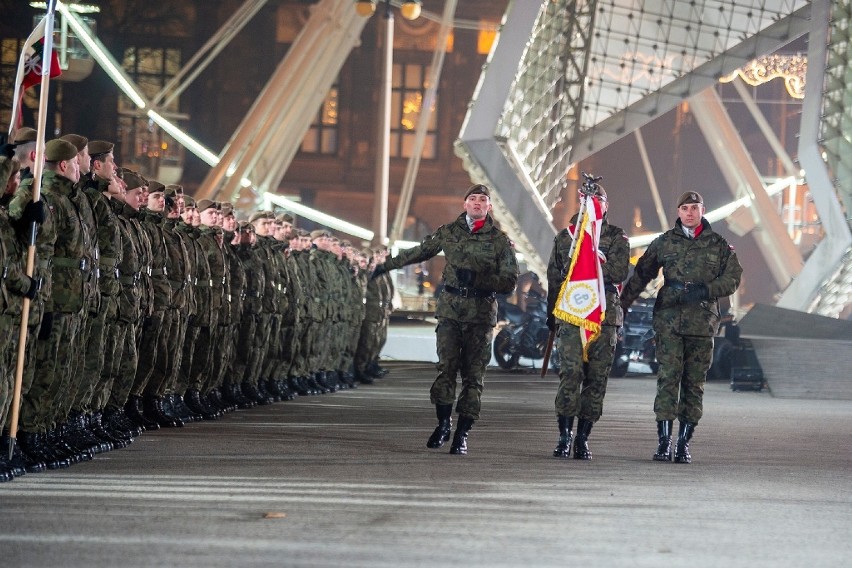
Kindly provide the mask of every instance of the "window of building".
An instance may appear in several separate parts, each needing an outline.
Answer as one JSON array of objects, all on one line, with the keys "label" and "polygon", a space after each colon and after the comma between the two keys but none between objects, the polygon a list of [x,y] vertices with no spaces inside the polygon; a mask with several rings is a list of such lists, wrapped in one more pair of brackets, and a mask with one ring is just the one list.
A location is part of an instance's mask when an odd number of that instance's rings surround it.
[{"label": "window of building", "polygon": [[302,142],[300,150],[304,153],[331,155],[336,154],[338,149],[338,102],[339,90],[336,83],[329,91],[319,110],[315,116]]},{"label": "window of building", "polygon": [[[410,157],[413,152],[416,126],[420,116],[430,71],[430,65],[416,63],[394,63],[392,77],[390,155],[394,157]],[[437,159],[437,97],[433,104],[421,158],[426,159]]]},{"label": "window of building", "polygon": [[[119,136],[123,153],[120,159],[122,164],[164,183],[173,183],[179,181],[184,157],[184,149],[168,134],[147,117],[141,114],[135,104],[126,95],[120,95],[118,104],[119,118]],[[129,47],[124,51],[123,67],[132,80],[149,100],[153,100],[169,80],[180,71],[181,54],[179,49],[167,48]],[[162,108],[161,114],[175,113],[179,112],[179,98],[175,98]]]}]

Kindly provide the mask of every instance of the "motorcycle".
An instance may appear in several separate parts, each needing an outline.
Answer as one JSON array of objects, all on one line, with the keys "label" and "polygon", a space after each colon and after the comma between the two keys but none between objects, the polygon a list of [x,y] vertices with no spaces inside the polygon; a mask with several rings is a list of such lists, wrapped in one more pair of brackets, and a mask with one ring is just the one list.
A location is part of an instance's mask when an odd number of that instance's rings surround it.
[{"label": "motorcycle", "polygon": [[[498,365],[503,369],[510,370],[517,368],[521,357],[529,359],[543,359],[549,337],[549,330],[546,325],[547,315],[546,298],[534,291],[529,291],[527,295],[527,310],[523,311],[518,307],[507,302],[500,302],[498,306],[498,316],[500,329],[494,340],[493,349],[494,357]],[[558,372],[559,366],[558,349],[551,350],[550,367]]]}]

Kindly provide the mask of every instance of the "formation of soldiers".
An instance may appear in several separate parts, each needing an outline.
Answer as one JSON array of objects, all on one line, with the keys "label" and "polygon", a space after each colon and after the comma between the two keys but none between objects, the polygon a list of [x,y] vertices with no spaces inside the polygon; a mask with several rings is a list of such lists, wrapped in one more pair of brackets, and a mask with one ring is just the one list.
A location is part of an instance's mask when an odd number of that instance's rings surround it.
[{"label": "formation of soldiers", "polygon": [[[3,312],[0,316],[0,423],[4,426],[0,450],[0,482],[27,473],[66,467],[102,452],[126,446],[144,431],[219,418],[225,412],[371,383],[386,372],[378,366],[378,356],[386,338],[394,286],[387,275],[371,278],[372,270],[387,257],[384,248],[359,250],[325,230],[308,231],[295,227],[292,215],[261,210],[238,222],[232,204],[193,199],[177,184],[164,185],[114,163],[113,144],[70,134],[46,143],[40,200],[33,201],[32,170],[36,153],[36,131],[22,127],[0,153],[0,213]],[[23,298],[30,299],[20,413],[14,456],[8,460],[10,419]],[[36,254],[32,279],[25,273],[27,245],[36,226]]]}]

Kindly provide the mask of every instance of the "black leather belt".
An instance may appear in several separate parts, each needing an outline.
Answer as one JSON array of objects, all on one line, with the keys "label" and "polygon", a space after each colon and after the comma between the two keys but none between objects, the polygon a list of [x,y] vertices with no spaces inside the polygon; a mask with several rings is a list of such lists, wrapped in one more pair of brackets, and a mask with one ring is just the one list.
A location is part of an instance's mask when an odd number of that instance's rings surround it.
[{"label": "black leather belt", "polygon": [[493,300],[496,298],[495,292],[491,291],[474,288],[457,288],[449,285],[445,285],[444,290],[449,293],[455,295],[466,298],[479,298]]}]

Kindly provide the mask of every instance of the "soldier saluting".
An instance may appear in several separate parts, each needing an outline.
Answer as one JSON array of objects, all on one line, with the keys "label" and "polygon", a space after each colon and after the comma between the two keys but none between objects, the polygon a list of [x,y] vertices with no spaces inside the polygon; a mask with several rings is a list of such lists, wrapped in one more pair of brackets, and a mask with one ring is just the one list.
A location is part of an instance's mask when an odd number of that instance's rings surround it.
[{"label": "soldier saluting", "polygon": [[712,362],[713,337],[717,332],[722,318],[717,299],[732,294],[739,286],[742,270],[734,250],[723,237],[714,232],[704,216],[703,196],[696,192],[685,192],[678,200],[678,218],[674,227],[654,240],[639,260],[622,296],[622,307],[624,312],[662,268],[665,281],[655,301],[653,323],[656,339],[659,368],[654,408],[658,426],[659,445],[653,459],[657,461],[672,460],[671,439],[673,420],[676,416],[679,421],[679,434],[673,461],[681,463],[691,463],[688,445],[696,426],[702,415],[702,402],[706,374]]},{"label": "soldier saluting", "polygon": [[[420,245],[403,251],[376,267],[374,277],[389,270],[428,260],[443,251],[447,260],[443,275],[444,288],[439,298],[436,312],[437,328],[438,375],[431,388],[430,399],[436,407],[438,425],[426,444],[431,448],[440,448],[449,438],[453,402],[459,418],[450,453],[467,454],[467,434],[480,414],[480,399],[484,384],[485,369],[490,359],[491,342],[497,314],[496,294],[510,293],[515,287],[519,273],[513,246],[507,235],[496,227],[491,216],[490,190],[485,185],[475,184],[467,190],[464,200],[464,211],[457,219],[424,238]],[[456,376],[461,373],[462,389],[456,402]]]}]

